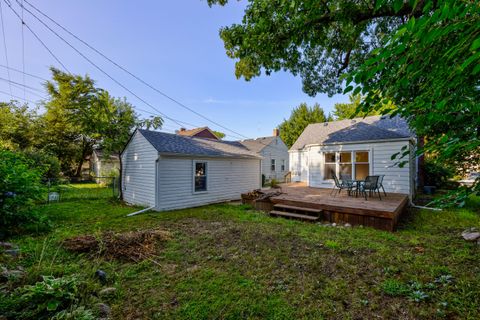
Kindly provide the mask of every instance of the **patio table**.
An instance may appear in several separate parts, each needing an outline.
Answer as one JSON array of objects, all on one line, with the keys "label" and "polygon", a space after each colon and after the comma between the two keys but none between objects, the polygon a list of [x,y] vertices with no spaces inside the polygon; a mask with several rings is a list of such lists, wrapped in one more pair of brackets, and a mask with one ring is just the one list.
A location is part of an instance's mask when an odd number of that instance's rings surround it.
[{"label": "patio table", "polygon": [[358,193],[361,183],[365,182],[365,180],[363,179],[353,179],[355,180],[351,180],[351,181],[355,188],[356,189],[351,191],[354,191],[355,195],[355,197],[358,197]]}]

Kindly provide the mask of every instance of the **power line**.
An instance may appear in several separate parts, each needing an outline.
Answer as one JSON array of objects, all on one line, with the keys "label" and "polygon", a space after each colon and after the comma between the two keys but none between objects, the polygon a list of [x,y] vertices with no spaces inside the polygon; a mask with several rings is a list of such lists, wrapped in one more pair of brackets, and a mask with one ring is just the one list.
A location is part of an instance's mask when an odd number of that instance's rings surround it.
[{"label": "power line", "polygon": [[49,80],[40,76],[25,72],[21,70],[11,67],[10,67],[0,64],[0,67],[23,74],[24,75],[30,76],[30,77],[45,81],[49,81]]},{"label": "power line", "polygon": [[[26,84],[25,79],[25,49],[24,30],[24,15],[23,4],[23,0],[22,0],[22,4],[21,19],[22,17],[21,25],[21,29],[22,47],[22,66],[23,82],[24,86]],[[25,99],[26,92],[24,88],[24,97]]]},{"label": "power line", "polygon": [[10,3],[5,0],[4,1],[7,5],[14,13],[23,23],[23,24],[35,37],[50,54],[62,67],[65,70],[69,73],[70,73],[63,63],[60,60],[48,47],[41,39],[30,27],[30,26],[25,23],[21,17],[12,7]]},{"label": "power line", "polygon": [[[161,115],[167,119],[169,119],[179,125],[182,125],[182,123],[189,125],[193,125],[183,121],[177,120],[168,116],[164,113],[159,110],[154,106],[139,96],[131,90],[114,78],[81,52],[74,46],[60,35],[48,25],[29,10],[30,9],[24,8],[29,13],[49,30],[61,40],[74,50],[74,51],[91,64],[97,69],[118,85],[144,103],[150,107],[155,110]],[[11,6],[10,8],[15,12],[15,11]]]},{"label": "power line", "polygon": [[15,98],[28,102],[35,104],[36,102],[33,101],[28,99],[19,97],[20,96],[12,95],[4,91],[0,90],[0,93],[7,95],[9,95],[13,97],[14,98]]},{"label": "power line", "polygon": [[34,90],[38,92],[42,92],[42,93],[44,92],[40,90],[30,86],[24,85],[20,83],[12,81],[7,80],[9,79],[1,78],[0,76],[0,80],[3,81],[7,82],[13,86],[20,89],[27,88],[28,88],[32,90],[28,90],[24,89],[29,93],[38,97],[44,100],[46,100],[46,98],[33,91],[30,91],[33,90]]},{"label": "power line", "polygon": [[[26,0],[22,0],[42,15],[73,37],[95,52],[114,65],[140,82],[183,108],[218,126],[241,137],[249,139],[248,137],[229,128],[207,117],[184,104],[163,92],[122,66],[118,63],[111,59],[91,45],[73,33],[49,16],[28,1]],[[26,11],[35,16],[32,12],[25,8]],[[23,5],[19,3],[19,0],[16,0],[21,6]]]},{"label": "power line", "polygon": [[[7,46],[6,42],[5,29],[4,24],[3,11],[1,3],[0,4],[0,15],[3,38],[3,41],[5,54],[5,58],[7,66],[9,65],[8,56]],[[9,81],[11,79],[10,74],[10,72],[7,68],[7,73]],[[9,85],[10,94],[12,97],[13,98],[11,85]]]}]

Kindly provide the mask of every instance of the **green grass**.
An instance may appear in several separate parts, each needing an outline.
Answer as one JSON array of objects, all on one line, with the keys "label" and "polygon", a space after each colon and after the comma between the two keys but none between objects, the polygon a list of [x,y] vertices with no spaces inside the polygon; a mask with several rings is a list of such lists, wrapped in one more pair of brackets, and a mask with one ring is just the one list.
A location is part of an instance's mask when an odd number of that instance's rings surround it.
[{"label": "green grass", "polygon": [[[17,259],[1,257],[1,264],[10,267],[21,264],[29,273],[25,279],[10,280],[5,287],[11,289],[17,286],[38,281],[41,275],[61,276],[74,274],[87,283],[82,302],[90,308],[101,300],[94,294],[103,287],[95,280],[94,271],[101,268],[109,274],[109,285],[117,288],[117,295],[103,300],[111,306],[114,319],[148,318],[171,319],[369,319],[377,318],[428,319],[480,319],[480,245],[461,240],[460,233],[466,227],[480,227],[480,200],[473,197],[467,208],[441,211],[415,211],[403,219],[397,232],[392,233],[366,228],[336,228],[269,217],[248,207],[225,204],[167,212],[141,214],[132,218],[125,215],[138,209],[110,200],[111,189],[104,189],[91,185],[71,185],[60,203],[43,205],[38,209],[49,217],[54,226],[48,234],[23,236],[9,239],[20,245],[23,254]],[[111,261],[67,252],[59,245],[63,239],[77,235],[138,230],[156,227],[171,231],[172,239],[158,246],[154,261],[133,262]]]}]

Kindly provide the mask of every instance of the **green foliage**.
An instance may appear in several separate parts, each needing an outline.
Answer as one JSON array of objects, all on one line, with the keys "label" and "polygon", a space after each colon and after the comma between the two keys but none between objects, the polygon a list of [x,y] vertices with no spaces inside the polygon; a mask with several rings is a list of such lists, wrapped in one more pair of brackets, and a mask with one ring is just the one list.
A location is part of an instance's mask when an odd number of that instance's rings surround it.
[{"label": "green foliage", "polygon": [[[424,1],[421,14],[409,16],[402,25],[394,29],[383,46],[373,51],[370,58],[347,77],[348,91],[353,89],[365,95],[361,108],[364,112],[376,109],[378,104],[390,101],[397,107],[381,111],[383,113],[398,114],[405,118],[420,137],[426,137],[426,144],[418,153],[434,154],[438,163],[454,164],[459,167],[465,167],[479,159],[480,141],[480,94],[479,88],[480,56],[480,9],[478,1],[466,1],[448,0],[436,1]],[[382,5],[388,1],[376,1]]]},{"label": "green foliage", "polygon": [[279,187],[279,183],[278,180],[274,179],[271,179],[269,183],[271,188],[277,188]]},{"label": "green foliage", "polygon": [[302,103],[297,107],[293,110],[288,120],[286,118],[278,127],[280,131],[280,136],[284,143],[290,148],[309,124],[322,122],[326,122],[327,118],[323,109],[317,104],[312,107],[308,107],[306,103]]},{"label": "green foliage", "polygon": [[30,150],[23,153],[26,158],[31,160],[31,166],[39,169],[42,173],[42,179],[45,181],[49,179],[58,180],[61,176],[61,167],[60,162],[56,156],[49,154],[42,150]]},{"label": "green foliage", "polygon": [[18,149],[23,150],[32,148],[37,144],[40,137],[40,130],[38,116],[35,109],[29,109],[27,105],[22,105],[12,100],[10,103],[0,103],[0,147],[6,148],[12,150]]},{"label": "green foliage", "polygon": [[[381,114],[381,109],[376,109],[365,112],[361,111],[360,107],[362,99],[361,95],[357,94],[356,95],[350,94],[349,97],[349,103],[335,103],[334,108],[333,114],[336,120],[351,119],[355,117],[363,117],[368,116],[377,115]],[[388,108],[388,106],[384,106],[383,108]]]},{"label": "green foliage", "polygon": [[395,296],[400,296],[405,294],[409,292],[408,286],[401,282],[395,279],[387,279],[382,283],[381,287],[383,291],[384,292],[388,295]]},{"label": "green foliage", "polygon": [[[267,75],[284,69],[302,77],[304,91],[312,96],[321,91],[331,95],[343,92],[342,81],[338,80],[345,74],[353,70],[366,60],[374,49],[383,45],[387,36],[400,25],[405,17],[421,13],[423,2],[403,1],[376,1],[376,6],[370,1],[337,0],[320,2],[316,1],[254,0],[249,0],[241,23],[222,28],[220,32],[228,56],[236,60],[235,73],[238,78],[243,77],[247,80],[260,75],[263,69]],[[216,4],[225,5],[228,0],[208,0],[209,5]]]},{"label": "green foliage", "polygon": [[430,186],[435,186],[439,188],[445,188],[449,179],[453,177],[454,173],[454,170],[448,166],[448,164],[443,163],[439,163],[433,159],[427,158],[424,163],[425,179],[425,185]]},{"label": "green foliage", "polygon": [[33,209],[34,205],[34,201],[41,197],[43,190],[41,183],[42,171],[37,168],[33,168],[34,166],[32,161],[25,158],[22,154],[0,149],[0,237],[18,232],[20,227],[24,227],[26,224],[38,222],[38,218]]},{"label": "green foliage", "polygon": [[49,319],[52,317],[55,319],[94,319],[90,311],[84,309],[70,310],[78,301],[79,289],[79,282],[75,276],[67,276],[59,278],[55,278],[51,276],[42,276],[43,280],[33,285],[26,285],[15,290],[13,294],[2,297],[3,302],[0,305],[2,313],[8,317],[18,319]]},{"label": "green foliage", "polygon": [[226,135],[225,133],[218,131],[212,130],[216,137],[220,139],[223,139]]}]

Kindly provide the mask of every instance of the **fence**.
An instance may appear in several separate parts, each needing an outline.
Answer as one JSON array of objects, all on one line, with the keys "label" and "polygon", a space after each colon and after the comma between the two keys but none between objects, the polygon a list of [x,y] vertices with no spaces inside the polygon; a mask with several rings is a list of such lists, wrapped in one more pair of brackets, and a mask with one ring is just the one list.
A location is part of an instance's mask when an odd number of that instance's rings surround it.
[{"label": "fence", "polygon": [[48,192],[46,198],[46,202],[63,201],[69,201],[79,199],[89,199],[114,198],[119,198],[119,179],[116,177],[93,177],[89,180],[84,180],[80,181],[73,179],[49,179],[45,181]]}]

